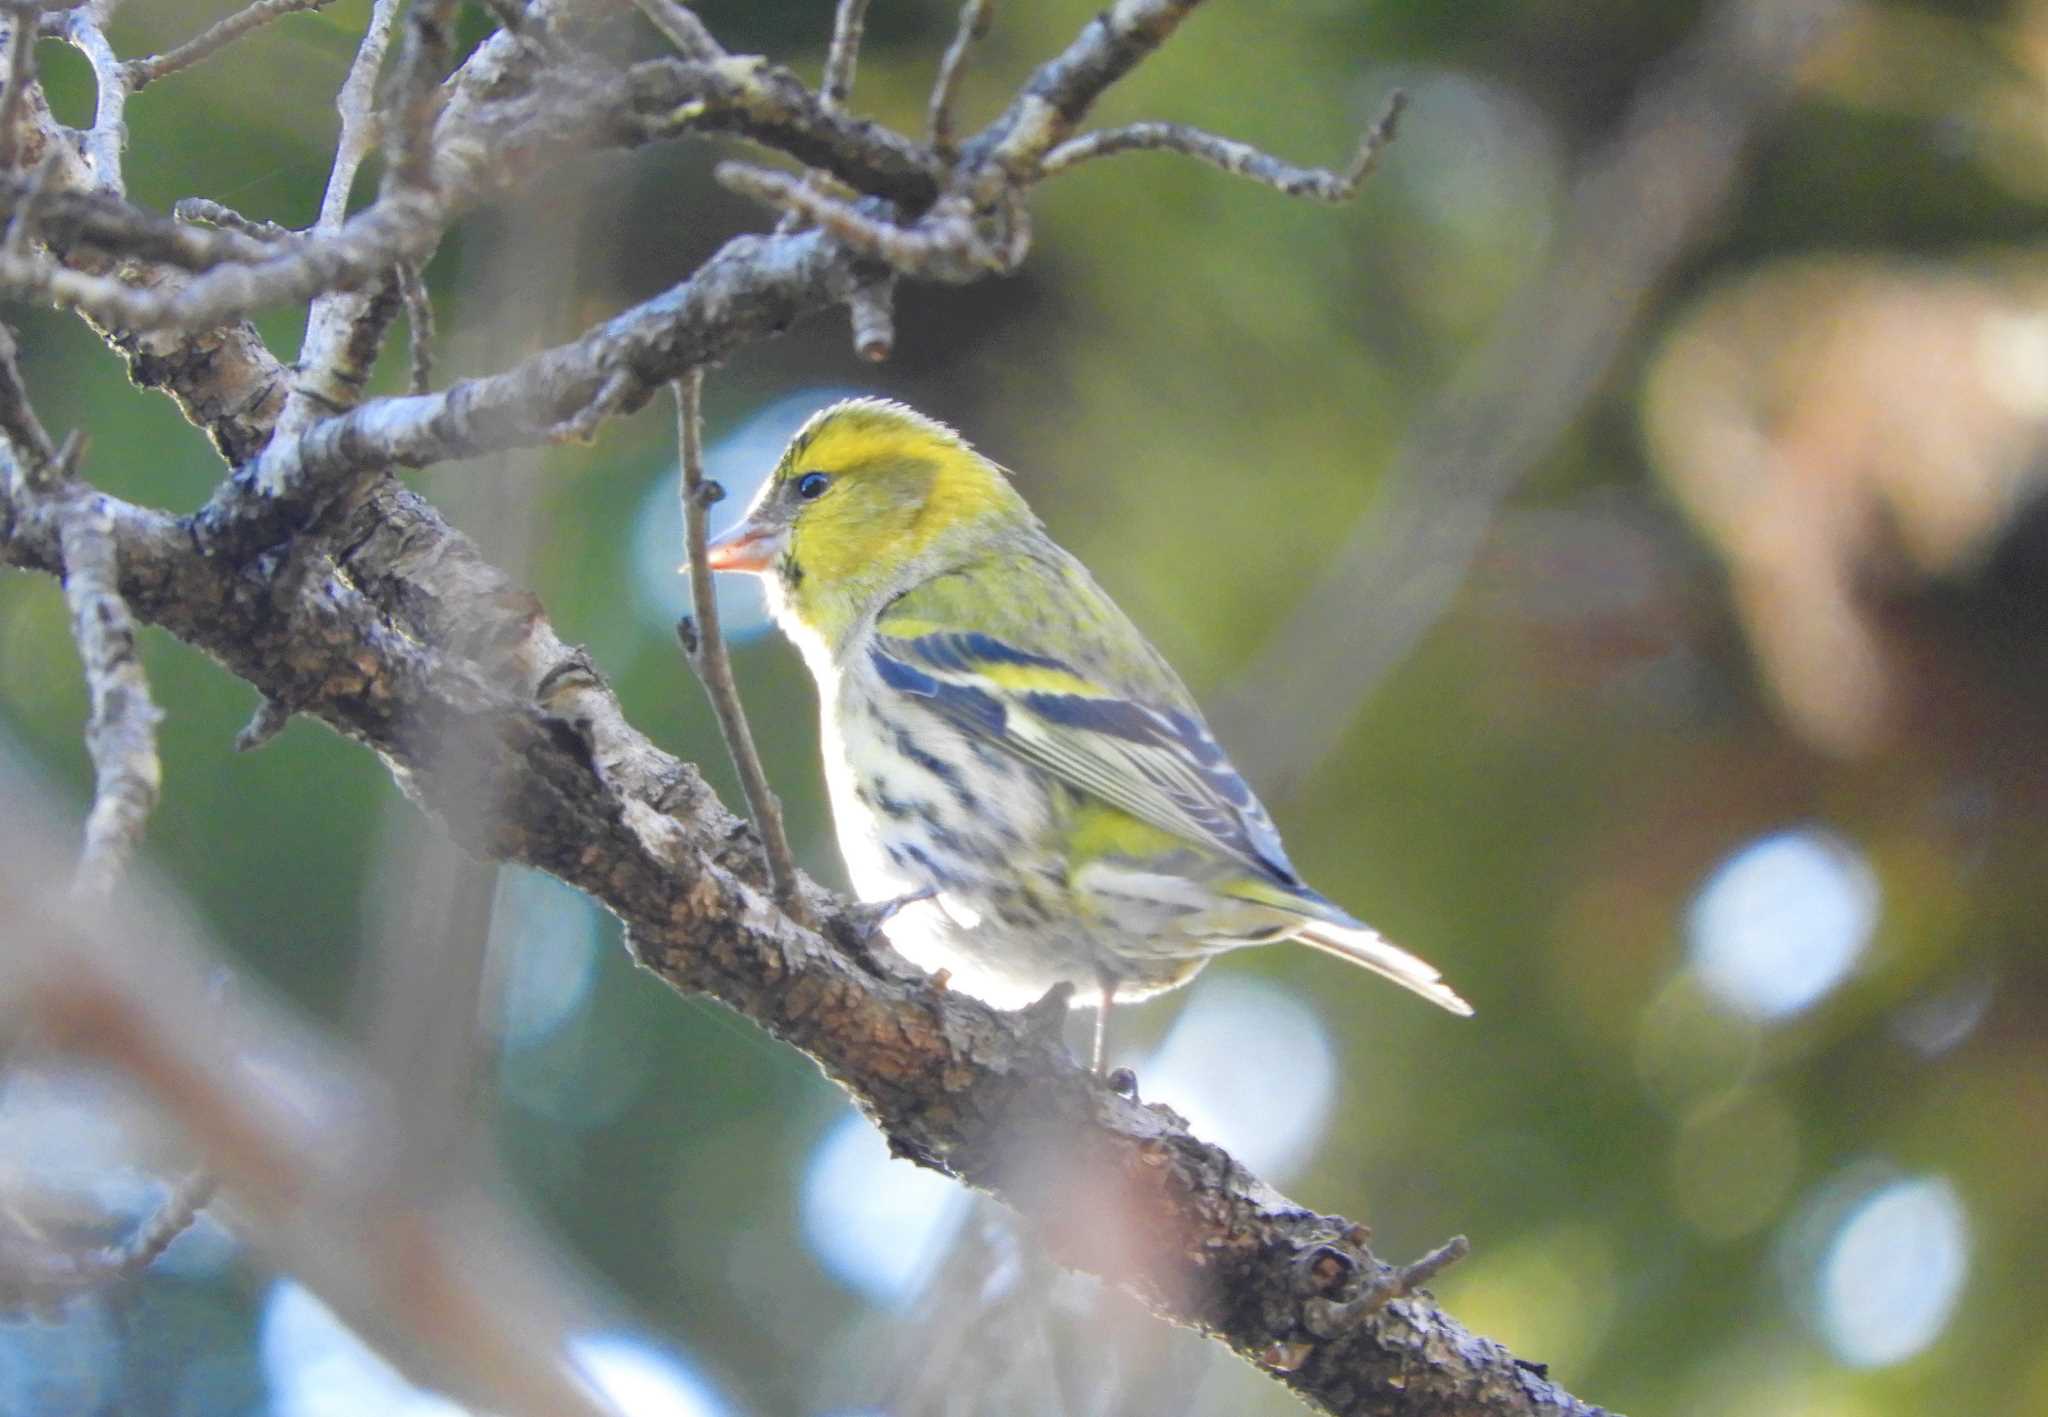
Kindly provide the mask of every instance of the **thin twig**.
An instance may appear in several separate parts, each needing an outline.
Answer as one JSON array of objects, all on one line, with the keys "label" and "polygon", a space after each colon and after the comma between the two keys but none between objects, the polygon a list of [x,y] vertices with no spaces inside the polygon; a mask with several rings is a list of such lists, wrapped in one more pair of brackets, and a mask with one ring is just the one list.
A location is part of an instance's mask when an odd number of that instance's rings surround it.
[{"label": "thin twig", "polygon": [[[56,168],[60,159],[58,153],[46,151],[44,159],[28,176],[0,237],[0,253],[9,263],[33,261],[32,242],[39,232],[52,193]],[[109,199],[121,206],[119,199]]]},{"label": "thin twig", "polygon": [[124,1243],[103,1252],[100,1259],[111,1279],[133,1278],[154,1263],[177,1237],[188,1230],[215,1194],[218,1179],[209,1171],[197,1168],[181,1178],[153,1213]]},{"label": "thin twig", "polygon": [[330,0],[254,0],[246,8],[218,22],[183,44],[162,53],[128,61],[120,67],[131,95],[156,80],[197,65],[243,35],[286,14],[318,10],[334,2]]},{"label": "thin twig", "polygon": [[678,630],[688,661],[704,685],[762,843],[775,900],[781,909],[800,923],[809,924],[778,801],[768,785],[732,675],[707,558],[708,507],[722,495],[722,488],[704,478],[702,451],[701,395],[703,376],[701,367],[692,369],[671,385],[678,406],[682,507],[694,619],[679,623]]},{"label": "thin twig", "polygon": [[435,323],[431,297],[416,265],[410,262],[400,262],[396,268],[408,323],[410,366],[409,392],[415,395],[426,394],[431,387],[432,364]]},{"label": "thin twig", "polygon": [[820,87],[820,97],[828,110],[845,111],[851,95],[869,0],[838,0],[834,28]]},{"label": "thin twig", "polygon": [[0,169],[13,169],[17,164],[20,146],[16,129],[22,126],[27,93],[35,74],[34,49],[39,30],[39,5],[31,3],[15,3],[0,8],[9,21],[6,87],[0,95]]},{"label": "thin twig", "polygon": [[48,486],[58,459],[58,449],[32,407],[19,369],[17,348],[12,333],[4,324],[0,324],[0,434],[11,447],[20,479],[30,491],[41,491]]},{"label": "thin twig", "polygon": [[888,274],[855,285],[847,300],[853,343],[858,356],[870,362],[883,362],[892,354],[895,336],[893,302],[895,275]]},{"label": "thin twig", "polygon": [[207,225],[241,234],[268,245],[286,242],[299,238],[301,233],[276,222],[249,217],[212,199],[196,197],[179,198],[172,206],[172,215],[180,221]]},{"label": "thin twig", "polygon": [[1351,162],[1341,171],[1292,165],[1251,145],[1181,124],[1148,121],[1092,132],[1062,143],[1047,154],[1040,168],[1040,177],[1049,177],[1085,161],[1126,152],[1161,151],[1192,157],[1290,196],[1334,204],[1354,199],[1396,133],[1407,95],[1396,90],[1379,120],[1365,132]]},{"label": "thin twig", "polygon": [[928,143],[941,158],[950,159],[957,151],[954,123],[954,110],[960,78],[968,52],[989,30],[994,0],[965,0],[956,32],[942,58],[929,102],[928,119]]},{"label": "thin twig", "polygon": [[20,1309],[56,1314],[65,1303],[81,1295],[108,1289],[137,1279],[194,1221],[213,1195],[214,1181],[210,1173],[197,1169],[179,1180],[160,1204],[120,1243],[71,1250],[39,1224],[19,1195],[5,1196],[0,1225],[0,1314],[10,1318]]},{"label": "thin twig", "polygon": [[1302,1303],[1303,1328],[1320,1339],[1333,1338],[1375,1314],[1395,1300],[1411,1296],[1437,1274],[1470,1254],[1471,1245],[1465,1236],[1458,1234],[1409,1265],[1382,1270],[1380,1278],[1348,1301],[1315,1296]]},{"label": "thin twig", "polygon": [[119,571],[110,504],[96,493],[78,496],[63,515],[61,540],[65,593],[91,700],[85,740],[96,771],[95,795],[84,831],[84,845],[74,879],[74,890],[85,900],[106,898],[138,846],[162,786],[155,727],[162,715],[154,703],[136,648],[134,620],[118,589]]},{"label": "thin twig", "polygon": [[113,196],[126,197],[122,156],[126,141],[125,104],[130,90],[125,72],[103,30],[115,0],[96,0],[70,12],[65,38],[85,56],[94,74],[97,96],[93,125],[80,140],[93,170],[96,188]]},{"label": "thin twig", "polygon": [[252,752],[266,745],[287,727],[293,714],[289,706],[266,694],[260,701],[246,724],[236,735],[233,741],[234,750],[239,753]]},{"label": "thin twig", "polygon": [[675,0],[634,0],[642,13],[685,58],[702,62],[712,62],[724,56],[723,49],[691,9]]},{"label": "thin twig", "polygon": [[1011,268],[1010,253],[1016,248],[1000,251],[986,243],[968,213],[943,201],[913,227],[900,226],[828,194],[809,182],[779,171],[737,161],[725,161],[715,167],[714,177],[730,190],[799,217],[825,231],[859,252],[904,273],[960,284]]},{"label": "thin twig", "polygon": [[[822,111],[829,115],[844,115],[852,91],[868,0],[839,0],[835,13],[834,28],[819,89],[819,101]],[[805,223],[803,212],[787,207],[776,228],[777,234],[791,234],[801,229]],[[804,187],[813,191],[824,191],[828,180],[814,169],[803,176]]]},{"label": "thin twig", "polygon": [[[365,322],[381,313],[387,325],[398,304],[381,309],[373,291],[327,289],[313,300],[299,354],[298,374],[278,423],[279,433],[296,433],[322,417],[358,404],[383,330]],[[346,222],[349,197],[360,165],[376,145],[378,122],[374,105],[377,79],[391,40],[401,0],[376,0],[369,23],[335,103],[342,124],[316,227],[320,236],[335,236]],[[423,194],[415,184],[401,183],[402,195]]]},{"label": "thin twig", "polygon": [[358,169],[376,143],[374,99],[377,76],[387,52],[399,7],[399,0],[375,0],[369,25],[334,104],[341,120],[341,130],[315,228],[324,235],[338,230],[346,218],[348,201]]},{"label": "thin twig", "polygon": [[441,81],[450,65],[455,0],[412,0],[407,11],[407,26],[390,85],[395,95],[384,125],[388,170],[385,182],[415,188],[429,187],[432,179],[432,132],[447,93]]}]

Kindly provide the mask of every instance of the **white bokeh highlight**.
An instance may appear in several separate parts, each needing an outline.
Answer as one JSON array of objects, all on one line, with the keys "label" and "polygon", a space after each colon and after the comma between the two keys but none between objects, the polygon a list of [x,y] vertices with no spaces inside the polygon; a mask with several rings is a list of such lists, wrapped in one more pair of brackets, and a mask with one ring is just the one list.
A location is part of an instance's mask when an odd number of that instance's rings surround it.
[{"label": "white bokeh highlight", "polygon": [[1338,1066],[1331,1040],[1318,1013],[1294,992],[1237,971],[1206,974],[1151,1059],[1117,1059],[1134,1067],[1144,1098],[1164,1102],[1186,1117],[1194,1134],[1223,1147],[1260,1177],[1282,1184],[1300,1171],[1311,1158],[1327,1126],[1336,1095]]},{"label": "white bokeh highlight", "polygon": [[1854,1367],[1869,1368],[1896,1364],[1924,1350],[1940,1336],[1953,1314],[1968,1274],[1970,1239],[1966,1211],[1954,1187],[1943,1178],[1901,1178],[1871,1190],[1847,1210],[1823,1252],[1816,1277],[1816,1316],[1822,1337],[1840,1360]]},{"label": "white bokeh highlight", "polygon": [[[269,1417],[358,1417],[371,1412],[383,1417],[468,1417],[472,1411],[446,1397],[414,1385],[342,1323],[320,1299],[295,1281],[282,1280],[272,1287],[262,1318],[260,1353],[271,1396]],[[630,1333],[605,1332],[578,1336],[570,1342],[570,1359],[620,1412],[637,1417],[735,1417],[735,1412],[682,1357]]]},{"label": "white bokeh highlight", "polygon": [[733,1412],[708,1383],[698,1376],[682,1358],[645,1339],[626,1333],[604,1333],[573,1339],[571,1356],[605,1397],[622,1413],[634,1417],[726,1417]]},{"label": "white bokeh highlight", "polygon": [[[1334,1050],[1319,1015],[1297,995],[1264,981],[1233,974],[1206,977],[1151,1059],[1119,1056],[1115,1061],[1135,1068],[1144,1097],[1164,1102],[1187,1117],[1195,1133],[1224,1147],[1256,1173],[1278,1182],[1299,1171],[1314,1154],[1334,1107],[1338,1070]],[[825,1131],[808,1161],[798,1200],[802,1234],[823,1267],[845,1287],[879,1305],[900,1308],[918,1295],[972,1208],[966,1191],[938,1174],[891,1156],[883,1136],[851,1108]]]},{"label": "white bokeh highlight", "polygon": [[501,870],[491,917],[489,966],[498,1002],[498,1033],[507,1050],[530,1048],[555,1034],[587,1001],[596,974],[601,924],[598,908],[582,893],[540,872],[508,867]]},{"label": "white bokeh highlight", "polygon": [[1783,1020],[1811,1008],[1847,978],[1867,948],[1881,912],[1877,877],[1860,853],[1834,834],[1811,827],[1774,832],[1744,845],[1715,867],[1694,897],[1686,920],[1690,965],[1704,988],[1716,999],[1748,1017],[1764,1021]]},{"label": "white bokeh highlight", "polygon": [[266,1302],[261,1322],[259,1353],[271,1396],[271,1417],[352,1417],[371,1411],[389,1417],[462,1417],[464,1409],[446,1398],[413,1385],[346,1327],[318,1297],[297,1283],[285,1279],[274,1285]]},{"label": "white bokeh highlight", "polygon": [[798,1214],[805,1240],[826,1271],[852,1291],[877,1304],[895,1308],[914,1300],[970,1210],[969,1196],[961,1186],[937,1173],[891,1156],[883,1136],[864,1116],[849,1108],[826,1132],[813,1151],[801,1183]]}]

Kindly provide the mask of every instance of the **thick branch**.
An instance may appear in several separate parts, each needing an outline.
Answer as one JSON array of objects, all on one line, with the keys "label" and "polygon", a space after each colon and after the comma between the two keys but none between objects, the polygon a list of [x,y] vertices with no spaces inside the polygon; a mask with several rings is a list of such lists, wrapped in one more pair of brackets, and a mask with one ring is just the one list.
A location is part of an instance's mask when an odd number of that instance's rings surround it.
[{"label": "thick branch", "polygon": [[[813,1057],[860,1100],[901,1153],[997,1194],[1037,1223],[1062,1261],[1116,1278],[1168,1317],[1214,1334],[1254,1361],[1292,1364],[1275,1375],[1330,1413],[1594,1413],[1417,1295],[1359,1313],[1345,1305],[1390,1280],[1354,1225],[1289,1203],[1164,1111],[1111,1094],[1067,1057],[1055,1017],[997,1013],[860,947],[861,915],[812,885],[805,899],[826,933],[808,931],[774,908],[751,833],[721,807],[697,773],[633,731],[590,665],[415,495],[392,482],[351,508],[333,543],[351,548],[333,574],[260,589],[223,557],[205,555],[174,519],[134,508],[116,509],[125,593],[138,612],[202,648],[263,691],[379,751],[470,848],[549,871],[590,893],[625,920],[636,956],[676,987],[713,995]],[[8,552],[16,564],[52,566],[51,527],[31,513]],[[453,774],[443,749],[456,736],[481,747]]]},{"label": "thick branch", "polygon": [[780,333],[800,318],[844,301],[859,277],[853,256],[820,232],[788,237],[736,237],[677,288],[617,316],[572,343],[531,357],[503,373],[458,383],[434,395],[373,400],[344,415],[317,423],[300,438],[275,440],[253,465],[220,490],[195,519],[195,534],[220,549],[273,544],[308,515],[320,492],[336,474],[389,465],[416,466],[551,441],[602,394],[617,407],[633,408],[688,369],[717,361],[744,344]]}]

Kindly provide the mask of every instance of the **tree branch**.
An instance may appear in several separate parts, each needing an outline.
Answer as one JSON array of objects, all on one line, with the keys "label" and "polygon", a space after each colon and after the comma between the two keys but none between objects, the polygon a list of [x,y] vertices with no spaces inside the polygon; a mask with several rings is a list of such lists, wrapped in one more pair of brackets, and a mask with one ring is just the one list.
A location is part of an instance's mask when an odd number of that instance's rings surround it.
[{"label": "tree branch", "polygon": [[[861,912],[805,881],[804,901],[822,927],[813,933],[774,908],[760,858],[696,772],[632,730],[596,670],[417,496],[389,482],[352,508],[333,540],[349,549],[325,579],[308,578],[282,602],[256,593],[227,559],[203,553],[173,517],[116,506],[124,591],[139,613],[209,652],[261,690],[380,752],[468,848],[549,871],[592,895],[624,920],[635,957],[678,989],[711,994],[817,1060],[881,1125],[898,1152],[996,1194],[1035,1222],[1061,1262],[1114,1278],[1173,1320],[1209,1331],[1252,1360],[1309,1349],[1280,1379],[1329,1412],[1572,1413],[1595,1413],[1417,1296],[1310,1322],[1309,1299],[1344,1301],[1385,1283],[1390,1269],[1368,1251],[1360,1227],[1294,1206],[1163,1109],[1113,1095],[1067,1056],[1055,1016],[1003,1013],[939,988],[865,937]],[[18,527],[8,558],[47,570],[55,554],[46,520],[31,512]],[[485,754],[455,775],[441,749],[457,733]],[[483,646],[481,659],[456,654],[453,645]]]},{"label": "tree branch", "polygon": [[943,159],[949,159],[957,153],[954,127],[954,111],[959,81],[970,49],[985,36],[990,24],[993,0],[964,0],[955,34],[941,60],[928,106],[927,144]]},{"label": "tree branch", "polygon": [[724,495],[722,486],[704,479],[701,410],[702,369],[693,368],[674,383],[679,432],[681,499],[694,620],[686,618],[676,627],[686,656],[712,703],[722,738],[737,773],[748,809],[760,838],[773,896],[778,907],[803,924],[810,923],[802,898],[799,876],[784,828],[780,804],[768,783],[732,673],[707,556],[707,509]]},{"label": "tree branch", "polygon": [[1395,91],[1378,121],[1364,133],[1352,161],[1341,171],[1293,166],[1251,145],[1177,123],[1141,122],[1089,133],[1060,144],[1046,155],[1040,171],[1049,177],[1085,161],[1116,154],[1139,151],[1164,151],[1192,157],[1290,196],[1335,204],[1353,200],[1376,166],[1381,153],[1394,138],[1407,101],[1404,93]]},{"label": "tree branch", "polygon": [[245,34],[284,15],[321,9],[335,0],[254,0],[246,8],[218,22],[183,44],[159,54],[128,61],[121,66],[124,79],[132,95],[156,80],[199,64]]},{"label": "tree branch", "polygon": [[833,32],[819,90],[821,101],[829,110],[845,111],[851,96],[869,0],[838,0]]}]

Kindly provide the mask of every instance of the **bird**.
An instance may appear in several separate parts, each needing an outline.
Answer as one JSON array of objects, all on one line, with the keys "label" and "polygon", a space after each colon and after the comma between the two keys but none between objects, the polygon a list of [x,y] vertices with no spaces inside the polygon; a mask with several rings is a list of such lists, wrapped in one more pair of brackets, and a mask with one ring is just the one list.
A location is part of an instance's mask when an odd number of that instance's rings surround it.
[{"label": "bird", "polygon": [[1101,1075],[1110,1010],[1186,984],[1218,954],[1293,939],[1376,973],[1459,1016],[1473,1011],[1429,963],[1390,942],[1305,883],[1290,863],[1272,819],[1225,756],[1180,678],[1075,557],[1054,542],[1002,469],[947,425],[891,399],[851,398],[820,409],[793,436],[741,519],[706,546],[710,569],[760,576],[773,617],[817,681],[826,785],[836,833],[855,894],[877,910],[890,943],[915,964],[998,1009],[1023,1008],[1059,985],[1096,1012],[1092,1066]]}]

